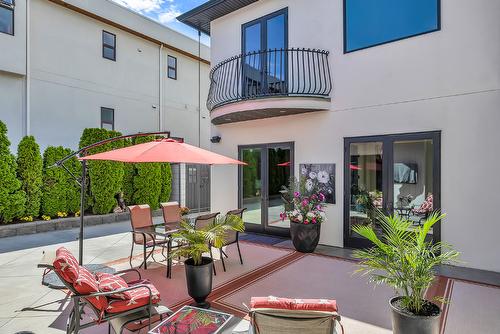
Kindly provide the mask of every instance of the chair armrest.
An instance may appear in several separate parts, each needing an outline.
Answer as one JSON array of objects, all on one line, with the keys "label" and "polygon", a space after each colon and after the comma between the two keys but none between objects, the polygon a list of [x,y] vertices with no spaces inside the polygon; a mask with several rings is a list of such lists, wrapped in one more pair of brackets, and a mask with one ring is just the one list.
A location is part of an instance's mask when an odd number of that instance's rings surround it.
[{"label": "chair armrest", "polygon": [[117,275],[121,276],[122,275],[130,272],[134,272],[137,273],[139,281],[140,279],[141,281],[142,277],[140,273],[137,269],[133,268],[128,268],[130,269],[126,269],[115,272],[114,274]]}]

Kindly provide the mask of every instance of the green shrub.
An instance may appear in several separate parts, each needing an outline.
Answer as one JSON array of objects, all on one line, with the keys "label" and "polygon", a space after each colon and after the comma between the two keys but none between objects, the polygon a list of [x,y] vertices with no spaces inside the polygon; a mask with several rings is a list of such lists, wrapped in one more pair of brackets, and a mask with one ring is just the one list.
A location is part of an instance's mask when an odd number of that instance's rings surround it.
[{"label": "green shrub", "polygon": [[[124,171],[124,164],[120,162],[104,161],[88,161],[88,169],[89,191],[86,201],[94,214],[105,214],[111,212],[117,204],[115,195],[122,190]],[[98,128],[88,128],[84,130],[80,140],[80,148],[90,145],[96,142],[121,135],[121,133]],[[124,141],[122,140],[108,143],[92,149],[88,151],[88,155],[124,147]]]},{"label": "green shrub", "polygon": [[161,190],[159,202],[161,203],[166,202],[168,202],[170,198],[172,190],[172,171],[170,163],[164,163],[161,167],[161,174],[162,188]]},{"label": "green shrub", "polygon": [[[159,202],[167,202],[170,198],[172,186],[171,183],[172,173],[170,163],[138,163],[136,164],[125,164],[125,169],[123,187],[124,198],[127,205],[138,204],[147,204],[153,209],[159,208]],[[146,137],[138,137],[128,142],[128,145],[144,143],[154,140],[155,136],[148,136]]]},{"label": "green shrub", "polygon": [[42,172],[43,168],[43,163],[39,146],[36,142],[34,136],[25,136],[18,145],[17,162],[17,175],[22,184],[21,188],[26,194],[26,203],[24,215],[28,216],[39,217],[42,193],[43,176]]},{"label": "green shrub", "polygon": [[17,166],[14,155],[10,154],[10,142],[7,136],[7,126],[0,120],[0,221],[6,223],[11,222],[14,218],[19,217],[24,214],[26,198],[24,192],[21,188],[21,183],[16,176],[16,170]]},{"label": "green shrub", "polygon": [[[44,152],[43,157],[43,190],[41,210],[43,215],[49,217],[56,217],[58,212],[74,213],[78,211],[80,207],[80,188],[74,178],[70,175],[62,168],[52,167],[55,162],[72,153],[69,148],[49,146]],[[69,170],[76,176],[81,174],[80,162],[76,158],[72,158],[64,163],[65,167]]]}]

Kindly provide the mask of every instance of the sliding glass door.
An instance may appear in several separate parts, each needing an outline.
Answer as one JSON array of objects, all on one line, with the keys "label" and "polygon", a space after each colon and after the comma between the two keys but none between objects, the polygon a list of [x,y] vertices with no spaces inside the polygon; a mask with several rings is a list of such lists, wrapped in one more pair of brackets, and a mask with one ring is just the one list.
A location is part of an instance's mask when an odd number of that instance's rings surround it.
[{"label": "sliding glass door", "polygon": [[282,187],[287,185],[290,178],[293,174],[293,143],[277,143],[273,144],[248,145],[239,147],[239,159],[247,163],[246,167],[241,165],[239,173],[239,206],[247,208],[243,217],[247,230],[257,232],[281,235],[289,235],[289,221],[280,219],[280,213],[284,211],[284,205],[281,194]]},{"label": "sliding glass door", "polygon": [[[352,231],[352,225],[372,225],[377,232],[381,232],[377,216],[379,211],[388,214],[395,213],[412,221],[412,228],[419,226],[432,211],[440,208],[440,132],[419,133],[349,138],[345,138],[344,195],[344,246],[349,247],[366,247],[371,246],[368,242]],[[438,223],[429,233],[428,238],[436,241],[440,241],[440,227]]]}]

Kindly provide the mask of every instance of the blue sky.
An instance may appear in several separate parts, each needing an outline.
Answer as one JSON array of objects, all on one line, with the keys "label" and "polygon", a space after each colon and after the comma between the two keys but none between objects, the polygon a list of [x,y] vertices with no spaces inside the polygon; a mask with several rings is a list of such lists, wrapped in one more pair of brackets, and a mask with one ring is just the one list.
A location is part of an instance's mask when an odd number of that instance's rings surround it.
[{"label": "blue sky", "polygon": [[[192,38],[197,39],[197,31],[189,27],[182,23],[178,22],[175,18],[179,15],[207,1],[208,0],[113,0],[114,2],[147,16],[159,22]],[[208,45],[210,44],[209,37],[203,34],[202,35],[202,42]]]}]

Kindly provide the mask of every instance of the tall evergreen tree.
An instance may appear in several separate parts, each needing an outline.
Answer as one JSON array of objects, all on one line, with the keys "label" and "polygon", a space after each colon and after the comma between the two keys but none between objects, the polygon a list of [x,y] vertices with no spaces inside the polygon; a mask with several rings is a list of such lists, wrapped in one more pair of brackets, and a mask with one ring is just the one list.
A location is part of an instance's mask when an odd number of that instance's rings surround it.
[{"label": "tall evergreen tree", "polygon": [[26,200],[25,215],[35,217],[39,216],[41,202],[43,181],[42,180],[43,162],[39,147],[33,136],[25,136],[18,145],[17,162],[17,175],[22,184],[21,188],[26,194]]},{"label": "tall evergreen tree", "polygon": [[24,213],[25,207],[26,197],[24,192],[21,188],[21,182],[17,179],[16,174],[17,166],[14,155],[11,154],[10,149],[10,142],[7,136],[7,126],[0,120],[0,221],[6,223],[11,222],[14,218],[19,217]]}]

